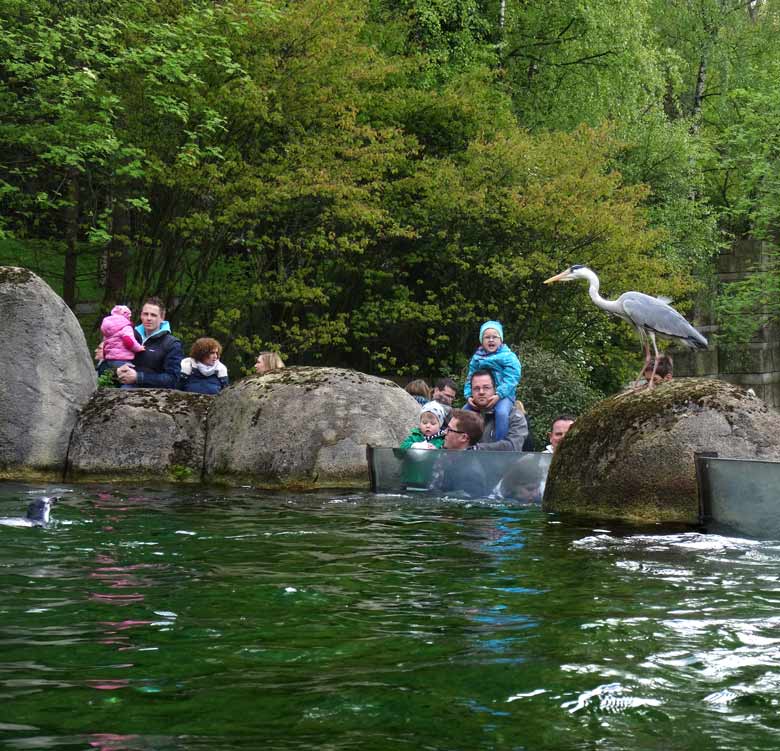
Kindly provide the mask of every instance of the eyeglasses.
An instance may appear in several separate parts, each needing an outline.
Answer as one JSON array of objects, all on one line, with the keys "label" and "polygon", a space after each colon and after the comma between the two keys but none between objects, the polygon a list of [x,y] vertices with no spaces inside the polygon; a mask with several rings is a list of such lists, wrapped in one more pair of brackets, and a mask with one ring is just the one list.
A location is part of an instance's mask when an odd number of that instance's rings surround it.
[{"label": "eyeglasses", "polygon": [[455,429],[448,426],[444,428],[444,432],[448,432],[460,434],[466,434],[466,431],[458,430]]},{"label": "eyeglasses", "polygon": [[500,340],[500,336],[496,335],[485,335],[482,340]]}]

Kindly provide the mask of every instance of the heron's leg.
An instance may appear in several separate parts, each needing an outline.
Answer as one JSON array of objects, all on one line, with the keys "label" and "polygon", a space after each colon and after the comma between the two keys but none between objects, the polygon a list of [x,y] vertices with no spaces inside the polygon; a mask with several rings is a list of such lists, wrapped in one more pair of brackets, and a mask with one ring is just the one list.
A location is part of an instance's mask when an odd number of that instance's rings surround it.
[{"label": "heron's leg", "polygon": [[[658,365],[659,357],[659,353],[657,347],[655,335],[653,332],[649,332],[649,337],[652,343],[655,357],[653,367],[651,378],[649,379],[647,387],[651,390],[654,386],[654,380],[656,373]],[[649,353],[649,347],[648,349],[648,355]]]},{"label": "heron's leg", "polygon": [[650,359],[649,345],[647,341],[647,336],[644,330],[638,327],[637,329],[645,354],[645,359],[641,370],[635,380],[638,382],[642,379],[644,372],[649,364],[651,357]]}]

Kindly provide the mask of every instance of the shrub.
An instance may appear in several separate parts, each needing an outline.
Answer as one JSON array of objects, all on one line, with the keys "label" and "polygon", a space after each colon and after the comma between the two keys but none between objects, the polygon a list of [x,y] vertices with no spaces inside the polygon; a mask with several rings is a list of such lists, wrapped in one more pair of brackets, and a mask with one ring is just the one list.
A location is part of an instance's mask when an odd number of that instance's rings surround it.
[{"label": "shrub", "polygon": [[564,413],[580,415],[605,395],[586,385],[584,376],[577,367],[569,362],[561,355],[544,349],[533,343],[528,343],[514,348],[522,364],[522,375],[518,391],[518,398],[522,401],[530,421],[531,429],[537,450],[542,450],[548,441],[548,434],[552,420],[558,415]]},{"label": "shrub", "polygon": [[118,388],[120,384],[119,383],[116,376],[116,369],[112,368],[108,368],[98,376],[97,383],[98,388]]}]

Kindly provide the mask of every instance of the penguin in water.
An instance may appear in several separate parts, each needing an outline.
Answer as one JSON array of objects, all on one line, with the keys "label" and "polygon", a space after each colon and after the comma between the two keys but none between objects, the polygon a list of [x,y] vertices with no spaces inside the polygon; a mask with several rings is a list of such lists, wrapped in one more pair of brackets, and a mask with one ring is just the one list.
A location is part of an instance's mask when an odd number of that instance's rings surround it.
[{"label": "penguin in water", "polygon": [[28,505],[25,517],[8,517],[0,518],[0,525],[16,527],[46,527],[50,521],[51,506],[59,500],[60,496],[44,496],[33,501]]}]

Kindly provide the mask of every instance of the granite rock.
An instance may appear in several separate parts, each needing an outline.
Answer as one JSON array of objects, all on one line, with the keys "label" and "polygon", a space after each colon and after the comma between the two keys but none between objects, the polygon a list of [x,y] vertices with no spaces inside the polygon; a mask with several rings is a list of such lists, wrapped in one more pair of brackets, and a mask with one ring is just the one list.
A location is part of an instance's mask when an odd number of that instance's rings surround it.
[{"label": "granite rock", "polygon": [[365,445],[397,446],[416,424],[419,416],[419,403],[392,381],[351,370],[325,367],[289,367],[246,378],[232,385],[217,396],[208,417],[205,475],[208,479],[227,482],[242,482],[271,487],[368,487]]},{"label": "granite rock", "polygon": [[602,401],[574,423],[555,453],[548,476],[543,502],[544,510],[607,519],[621,519],[639,522],[673,522],[696,523],[699,518],[698,498],[694,461],[696,452],[714,452],[723,457],[780,460],[780,414],[739,387],[715,379],[678,379],[653,388],[630,391]]},{"label": "granite rock", "polygon": [[31,480],[60,480],[64,470],[69,441],[79,410],[96,389],[96,374],[83,332],[76,318],[60,297],[42,280],[29,270],[15,267],[0,267],[0,319],[3,329],[3,349],[6,355],[0,386],[0,479]]}]

